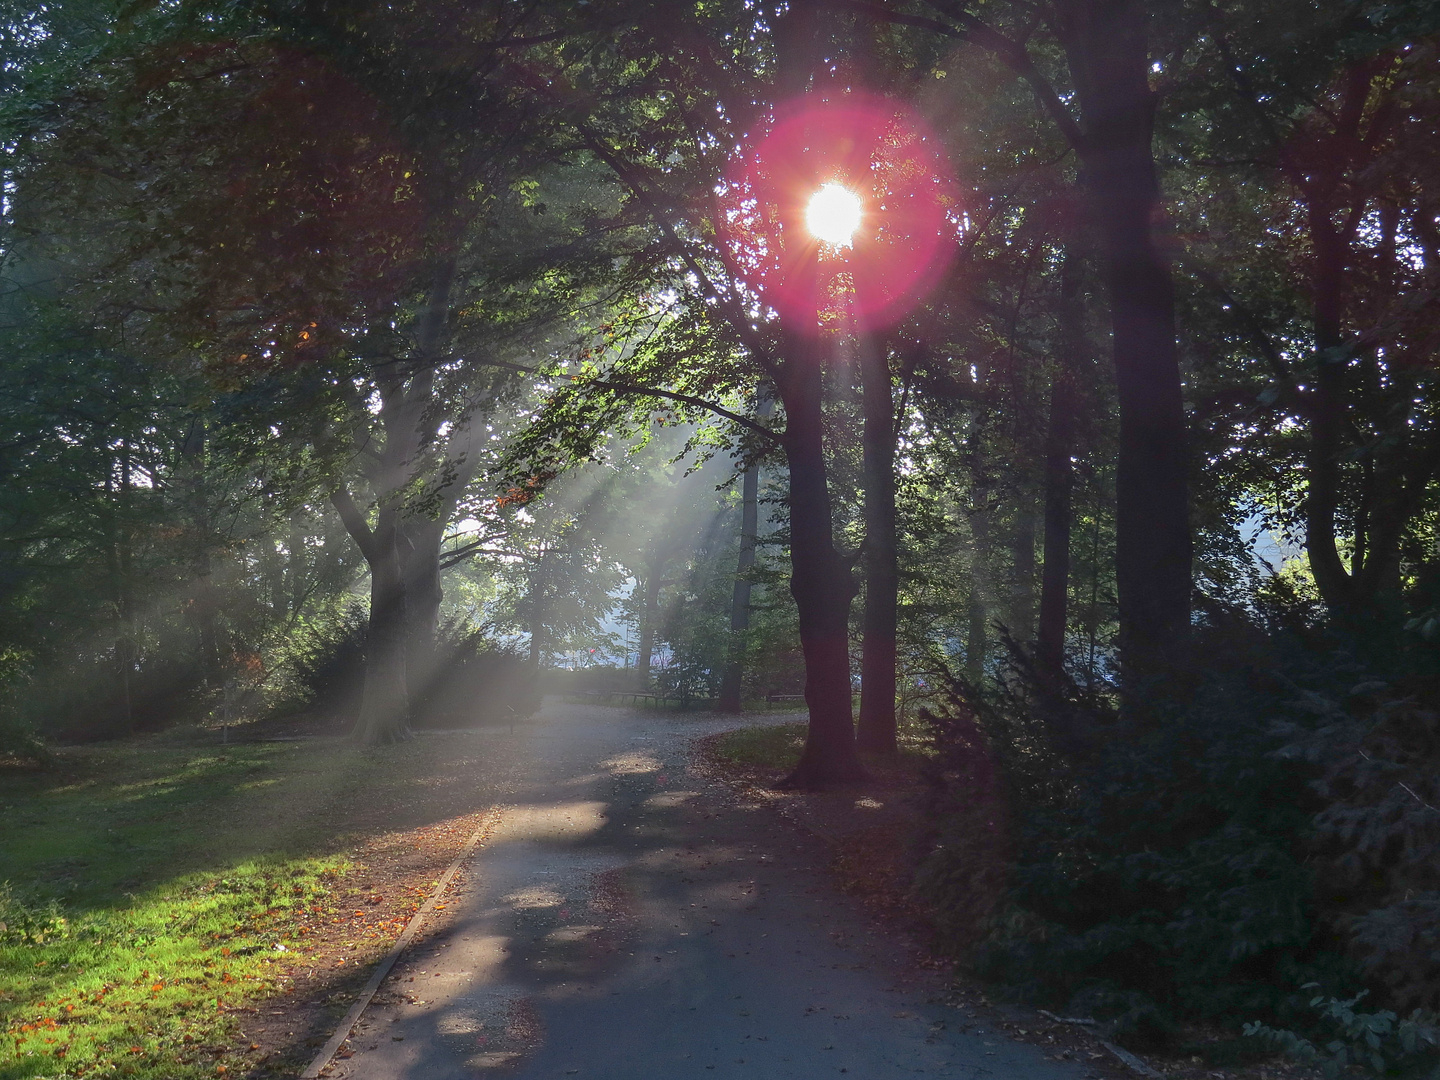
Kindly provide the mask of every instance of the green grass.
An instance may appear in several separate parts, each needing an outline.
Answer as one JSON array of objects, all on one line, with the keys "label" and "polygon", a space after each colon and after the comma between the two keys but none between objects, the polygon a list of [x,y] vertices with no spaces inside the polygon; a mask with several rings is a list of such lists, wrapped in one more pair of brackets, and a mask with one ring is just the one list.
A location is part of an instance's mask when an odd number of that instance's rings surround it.
[{"label": "green grass", "polygon": [[806,724],[798,724],[745,728],[723,734],[713,742],[713,755],[721,761],[741,767],[783,770],[793,768],[798,762],[805,741]]},{"label": "green grass", "polygon": [[[457,766],[467,756],[440,736],[377,752],[334,741],[198,747],[151,739],[64,751],[57,770],[43,774],[0,770],[0,884],[0,973],[0,1080],[112,1076],[167,1080],[215,1076],[245,1065],[235,1052],[238,1027],[228,1010],[279,991],[277,973],[304,944],[295,939],[301,917],[322,918],[336,901],[349,847],[362,833],[438,821],[475,796],[473,781],[463,793]],[[436,771],[453,773],[448,790]]]}]

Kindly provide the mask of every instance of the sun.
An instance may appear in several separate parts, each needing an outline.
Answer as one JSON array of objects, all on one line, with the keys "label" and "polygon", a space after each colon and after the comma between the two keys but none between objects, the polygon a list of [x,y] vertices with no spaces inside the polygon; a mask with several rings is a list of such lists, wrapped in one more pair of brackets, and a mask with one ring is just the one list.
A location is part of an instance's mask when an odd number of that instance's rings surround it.
[{"label": "sun", "polygon": [[825,243],[838,246],[849,246],[862,218],[862,202],[858,195],[837,183],[831,182],[823,185],[808,201],[805,216],[806,226],[813,236]]}]

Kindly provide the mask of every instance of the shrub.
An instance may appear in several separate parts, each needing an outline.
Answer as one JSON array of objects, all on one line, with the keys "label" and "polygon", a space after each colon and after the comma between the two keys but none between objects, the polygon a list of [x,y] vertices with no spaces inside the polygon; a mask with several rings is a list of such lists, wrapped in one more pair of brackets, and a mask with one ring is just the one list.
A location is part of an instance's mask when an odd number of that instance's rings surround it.
[{"label": "shrub", "polygon": [[1323,1040],[1321,1045],[1291,1030],[1273,1028],[1259,1021],[1246,1024],[1243,1032],[1266,1043],[1304,1065],[1320,1068],[1327,1080],[1335,1080],[1356,1066],[1377,1076],[1440,1077],[1440,1029],[1436,1025],[1437,1017],[1418,1009],[1402,1020],[1394,1011],[1359,1012],[1354,1008],[1369,992],[1364,990],[1347,1000],[1315,996],[1309,1006],[1319,1014],[1313,1026],[1315,1037]]},{"label": "shrub", "polygon": [[368,614],[364,604],[355,601],[329,617],[305,623],[295,634],[289,644],[287,661],[302,703],[330,718],[352,720],[358,715],[363,690]]},{"label": "shrub", "polygon": [[522,655],[493,643],[482,632],[457,621],[444,625],[437,636],[433,666],[429,676],[412,681],[411,691],[413,719],[416,726],[438,728],[467,727],[507,724],[530,715],[538,709],[541,699],[538,675]]},{"label": "shrub", "polygon": [[68,936],[69,924],[56,901],[36,902],[23,899],[15,893],[9,882],[0,882],[0,945],[36,945]]},{"label": "shrub", "polygon": [[1323,658],[1285,655],[1286,644],[1225,627],[1197,634],[1195,678],[1168,699],[1153,694],[1145,710],[1122,719],[1100,702],[1039,690],[1020,657],[1006,682],[990,693],[951,678],[950,707],[932,720],[938,749],[930,803],[937,820],[934,846],[922,867],[917,887],[945,912],[941,929],[980,974],[1010,984],[1017,994],[1109,1018],[1118,1037],[1136,1043],[1164,1041],[1178,1018],[1292,1018],[1301,1004],[1292,987],[1311,980],[1335,988],[1356,977],[1322,916],[1311,857],[1316,815],[1325,808],[1314,764],[1284,750],[1295,737],[1276,722],[1305,723],[1293,676],[1325,670]]}]

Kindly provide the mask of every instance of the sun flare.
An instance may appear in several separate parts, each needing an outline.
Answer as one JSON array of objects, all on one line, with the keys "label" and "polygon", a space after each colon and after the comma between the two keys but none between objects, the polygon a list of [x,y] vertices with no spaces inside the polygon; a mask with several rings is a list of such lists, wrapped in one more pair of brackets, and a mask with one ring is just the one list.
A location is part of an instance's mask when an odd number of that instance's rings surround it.
[{"label": "sun flare", "polygon": [[824,243],[839,246],[849,246],[862,218],[862,204],[858,195],[839,184],[831,182],[824,185],[812,196],[807,204],[805,218],[807,227],[811,234]]}]

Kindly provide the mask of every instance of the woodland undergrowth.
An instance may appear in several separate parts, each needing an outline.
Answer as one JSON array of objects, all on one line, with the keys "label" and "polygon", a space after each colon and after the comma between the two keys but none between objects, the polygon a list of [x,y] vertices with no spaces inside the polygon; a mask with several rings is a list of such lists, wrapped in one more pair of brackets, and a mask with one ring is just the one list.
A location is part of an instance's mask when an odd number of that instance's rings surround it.
[{"label": "woodland undergrowth", "polygon": [[[938,908],[942,941],[977,973],[1006,986],[1015,996],[1103,1020],[1117,1039],[1142,1049],[1175,1048],[1187,1023],[1249,1030],[1254,1039],[1305,1058],[1304,1045],[1329,1061],[1393,1075],[1432,1071],[1437,1065],[1434,1010],[1440,1003],[1440,810],[1440,732],[1431,646],[1326,630],[1258,625],[1253,619],[1226,612],[1196,629],[1189,671],[1120,710],[1114,700],[1040,680],[1024,649],[1012,647],[1009,668],[993,689],[948,674],[944,704],[930,715],[938,752],[930,779],[931,839],[916,890]],[[1357,995],[1368,992],[1369,1014],[1356,1008]]]}]

